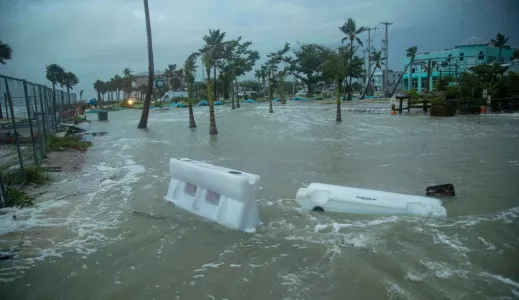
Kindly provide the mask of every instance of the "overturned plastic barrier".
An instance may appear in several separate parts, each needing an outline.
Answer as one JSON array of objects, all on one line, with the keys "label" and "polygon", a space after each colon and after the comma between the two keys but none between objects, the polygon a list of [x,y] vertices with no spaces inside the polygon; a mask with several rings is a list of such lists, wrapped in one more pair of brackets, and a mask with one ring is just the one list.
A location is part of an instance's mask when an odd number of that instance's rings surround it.
[{"label": "overturned plastic barrier", "polygon": [[304,210],[325,211],[358,214],[375,214],[408,215],[438,218],[446,218],[447,212],[439,199],[420,196],[409,195],[373,190],[348,187],[317,183],[312,183],[306,188],[300,188],[297,193],[296,198],[299,203]]},{"label": "overturned plastic barrier", "polygon": [[250,233],[254,233],[257,227],[262,224],[259,217],[256,199],[260,191],[260,176],[188,159],[170,159],[169,165],[171,178],[167,194],[164,198],[187,211],[214,221],[224,226]]}]

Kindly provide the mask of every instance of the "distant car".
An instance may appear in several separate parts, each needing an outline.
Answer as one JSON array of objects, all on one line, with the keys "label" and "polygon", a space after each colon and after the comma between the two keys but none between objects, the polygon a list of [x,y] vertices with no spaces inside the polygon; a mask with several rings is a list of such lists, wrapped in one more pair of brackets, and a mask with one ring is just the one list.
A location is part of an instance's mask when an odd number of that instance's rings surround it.
[{"label": "distant car", "polygon": [[295,94],[298,96],[306,96],[308,93],[308,91],[304,90],[305,91],[300,91]]}]

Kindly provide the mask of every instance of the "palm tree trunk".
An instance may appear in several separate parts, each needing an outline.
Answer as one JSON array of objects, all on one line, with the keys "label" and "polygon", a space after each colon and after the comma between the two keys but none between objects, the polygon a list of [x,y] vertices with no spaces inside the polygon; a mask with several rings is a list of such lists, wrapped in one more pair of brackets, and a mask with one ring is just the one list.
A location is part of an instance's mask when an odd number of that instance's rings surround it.
[{"label": "palm tree trunk", "polygon": [[211,87],[210,69],[206,69],[207,73],[207,93],[209,105],[209,119],[210,117],[209,123],[210,127],[209,128],[209,134],[211,135],[218,134],[217,128],[216,125],[214,107],[213,96],[213,92],[216,92],[216,90],[212,90]]},{"label": "palm tree trunk", "polygon": [[231,80],[231,97],[232,105],[232,109],[236,109],[234,99],[234,80]]},{"label": "palm tree trunk", "polygon": [[216,67],[213,67],[213,72],[214,84],[213,88],[214,90],[214,97],[213,99],[214,101],[218,99],[217,90],[216,80],[217,78],[216,71]]},{"label": "palm tree trunk", "polygon": [[336,88],[336,104],[337,108],[336,113],[336,122],[342,122],[341,110],[340,95],[340,81],[341,80],[337,79]]},{"label": "palm tree trunk", "polygon": [[[392,92],[389,97],[391,98],[394,94],[400,83],[402,78],[403,78],[403,76],[406,72],[409,66],[412,62],[408,65],[407,65],[401,75],[400,75],[398,80]],[[411,80],[410,78],[409,80]]]},{"label": "palm tree trunk", "polygon": [[286,104],[284,92],[284,79],[282,75],[280,78],[281,87],[280,85],[280,89],[281,97],[282,98],[281,100],[282,104]]},{"label": "palm tree trunk", "polygon": [[501,60],[502,48],[503,47],[499,47],[499,51],[498,60],[499,62]]},{"label": "palm tree trunk", "polygon": [[348,96],[348,100],[351,101],[352,99],[352,69],[353,51],[353,39],[351,39],[350,42],[350,53],[349,72],[349,81]]},{"label": "palm tree trunk", "polygon": [[140,121],[137,128],[143,129],[147,128],[147,124],[149,113],[149,108],[151,100],[154,71],[153,55],[152,40],[150,20],[149,13],[148,4],[148,0],[143,0],[144,4],[145,15],[146,21],[147,43],[148,53],[148,82],[145,101],[144,102],[143,110]]},{"label": "palm tree trunk", "polygon": [[192,95],[192,88],[193,90],[192,84],[187,83],[188,91],[188,101],[189,107],[188,105],[189,111],[189,128],[195,128],[197,127],[196,124],[194,117],[193,111],[193,107],[192,102],[193,104]]},{"label": "palm tree trunk", "polygon": [[[241,107],[240,104],[239,97],[236,97],[236,108],[240,108]],[[236,92],[237,95],[238,93],[238,82],[237,78],[235,78]]]},{"label": "palm tree trunk", "polygon": [[369,78],[363,93],[361,97],[361,99],[364,99],[366,93],[371,82],[372,78],[374,75],[375,71],[377,68],[375,67]]},{"label": "palm tree trunk", "polygon": [[272,101],[273,91],[272,85],[270,85],[269,88],[269,113],[273,113],[274,112],[273,109]]}]

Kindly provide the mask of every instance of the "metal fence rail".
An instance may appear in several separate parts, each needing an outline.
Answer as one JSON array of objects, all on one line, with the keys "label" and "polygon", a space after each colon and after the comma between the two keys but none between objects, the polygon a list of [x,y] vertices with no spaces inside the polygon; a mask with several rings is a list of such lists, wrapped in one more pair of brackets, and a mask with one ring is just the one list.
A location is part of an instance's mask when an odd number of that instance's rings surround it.
[{"label": "metal fence rail", "polygon": [[77,101],[76,94],[70,93],[20,79],[0,75],[0,190],[1,196],[0,207],[6,202],[5,185],[1,178],[3,174],[10,174],[18,172],[22,177],[26,177],[26,167],[32,165],[40,165],[46,153],[47,137],[56,132],[58,125],[62,122],[72,121],[77,115],[76,105]]}]

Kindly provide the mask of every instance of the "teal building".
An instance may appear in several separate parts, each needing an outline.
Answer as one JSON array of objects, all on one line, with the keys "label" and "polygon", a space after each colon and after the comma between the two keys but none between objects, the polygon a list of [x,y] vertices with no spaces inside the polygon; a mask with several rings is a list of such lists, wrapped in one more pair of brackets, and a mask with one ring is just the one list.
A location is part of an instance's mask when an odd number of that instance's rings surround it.
[{"label": "teal building", "polygon": [[[417,53],[414,62],[403,76],[402,81],[403,85],[403,89],[408,90],[412,87],[419,92],[432,89],[436,81],[442,77],[447,76],[452,76],[456,78],[462,73],[477,65],[484,64],[489,64],[498,61],[499,53],[499,48],[494,47],[488,43],[483,43],[481,40],[472,38],[469,41],[450,49],[446,49],[438,51],[421,53]],[[510,62],[515,48],[501,49],[501,59],[503,63]],[[429,83],[427,79],[429,60],[432,69]],[[406,57],[404,60],[404,70],[410,62],[410,58]],[[411,77],[411,82],[408,81]]]}]

